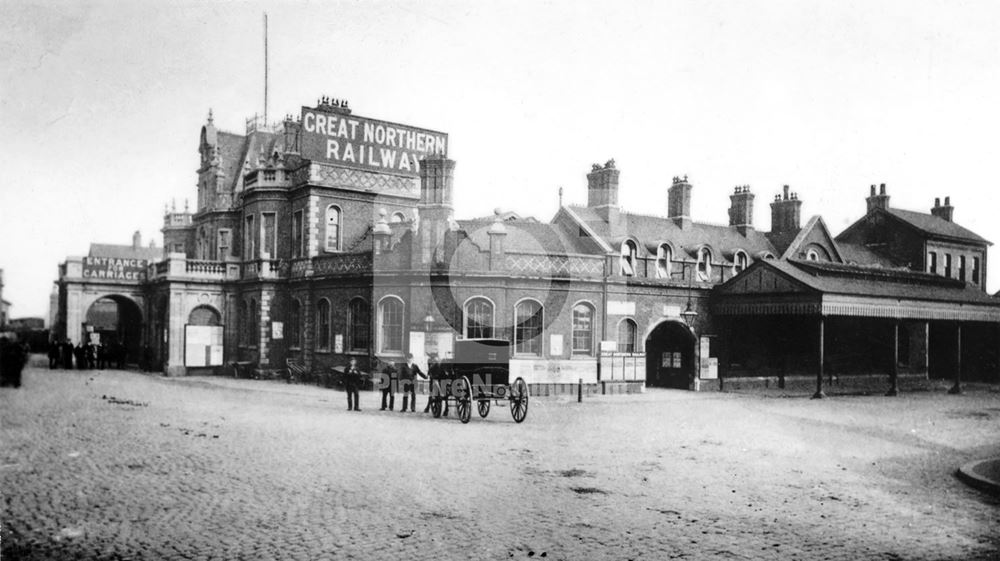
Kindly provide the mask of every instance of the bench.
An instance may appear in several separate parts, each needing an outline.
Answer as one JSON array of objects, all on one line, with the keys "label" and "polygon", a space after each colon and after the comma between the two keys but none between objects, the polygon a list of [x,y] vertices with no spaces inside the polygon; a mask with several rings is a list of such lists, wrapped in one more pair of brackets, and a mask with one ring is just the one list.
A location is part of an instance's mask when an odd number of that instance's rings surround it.
[{"label": "bench", "polygon": [[302,364],[293,359],[286,359],[286,365],[289,375],[289,383],[293,382],[300,383],[307,383],[311,381],[311,374],[307,368]]}]

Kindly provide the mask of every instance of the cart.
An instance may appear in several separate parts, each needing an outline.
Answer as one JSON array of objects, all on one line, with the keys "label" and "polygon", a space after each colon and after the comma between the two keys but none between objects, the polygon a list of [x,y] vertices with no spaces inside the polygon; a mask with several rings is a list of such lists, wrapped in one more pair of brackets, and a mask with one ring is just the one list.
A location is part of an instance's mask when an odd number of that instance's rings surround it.
[{"label": "cart", "polygon": [[453,358],[445,360],[431,371],[431,412],[435,418],[441,417],[442,405],[449,401],[454,401],[458,416],[463,424],[470,421],[473,401],[480,417],[486,418],[494,402],[498,405],[507,400],[514,422],[521,423],[526,418],[529,398],[527,384],[518,376],[511,384],[509,376],[510,342],[502,339],[468,339],[455,341]]}]

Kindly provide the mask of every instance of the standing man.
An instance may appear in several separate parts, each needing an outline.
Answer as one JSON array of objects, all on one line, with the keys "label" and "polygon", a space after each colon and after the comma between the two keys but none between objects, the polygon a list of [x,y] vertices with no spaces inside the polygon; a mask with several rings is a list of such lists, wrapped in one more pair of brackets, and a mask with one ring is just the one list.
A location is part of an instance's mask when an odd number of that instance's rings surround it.
[{"label": "standing man", "polygon": [[415,413],[415,405],[416,401],[415,390],[415,378],[418,374],[422,378],[427,379],[427,375],[422,372],[418,365],[413,362],[413,354],[409,353],[405,364],[400,368],[399,377],[403,399],[403,403],[401,412],[406,412],[409,398],[410,411]]},{"label": "standing man", "polygon": [[361,373],[356,364],[357,359],[351,356],[348,367],[344,370],[344,382],[347,395],[348,411],[360,411],[359,404],[359,396],[358,387],[361,381]]},{"label": "standing man", "polygon": [[441,383],[444,378],[444,370],[435,353],[428,356],[428,375],[430,383],[430,387],[427,404],[423,413],[429,412],[433,401],[438,400],[443,401],[443,405],[444,409],[443,413],[444,417],[448,415],[448,402],[441,387]]},{"label": "standing man", "polygon": [[58,367],[60,354],[60,345],[56,340],[52,340],[49,345],[48,353],[49,365],[50,370]]},{"label": "standing man", "polygon": [[395,387],[397,384],[397,379],[396,370],[392,363],[385,362],[379,380],[381,391],[381,410],[385,412],[388,399],[388,408],[391,412],[394,408],[395,392]]}]

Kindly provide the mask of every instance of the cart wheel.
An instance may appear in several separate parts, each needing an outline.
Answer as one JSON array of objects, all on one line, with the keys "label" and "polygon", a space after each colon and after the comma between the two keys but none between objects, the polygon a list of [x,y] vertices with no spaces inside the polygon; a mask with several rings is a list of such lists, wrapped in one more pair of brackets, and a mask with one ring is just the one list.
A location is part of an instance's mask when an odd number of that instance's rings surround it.
[{"label": "cart wheel", "polygon": [[521,377],[518,377],[511,386],[510,397],[510,406],[512,416],[516,423],[522,423],[526,416],[528,408],[528,402],[529,398],[527,385]]},{"label": "cart wheel", "polygon": [[442,406],[441,401],[444,398],[438,397],[433,397],[431,401],[431,413],[434,418],[440,418],[442,410]]},{"label": "cart wheel", "polygon": [[491,404],[489,400],[480,400],[477,402],[478,412],[481,418],[486,418],[490,410]]},{"label": "cart wheel", "polygon": [[472,388],[468,377],[463,377],[458,384],[460,388],[455,397],[458,414],[459,418],[463,424],[468,423],[471,417]]}]

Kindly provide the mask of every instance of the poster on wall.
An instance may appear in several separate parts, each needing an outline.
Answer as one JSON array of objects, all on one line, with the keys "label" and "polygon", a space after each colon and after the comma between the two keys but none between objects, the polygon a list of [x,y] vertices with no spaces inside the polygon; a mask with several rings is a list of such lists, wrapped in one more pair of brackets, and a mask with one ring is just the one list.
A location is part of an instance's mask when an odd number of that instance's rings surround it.
[{"label": "poster on wall", "polygon": [[340,354],[338,353],[343,353],[344,342],[344,338],[342,334],[335,334],[334,341],[334,352]]},{"label": "poster on wall", "polygon": [[272,340],[279,340],[283,339],[283,322],[273,321],[271,325],[272,325]]},{"label": "poster on wall", "polygon": [[221,366],[223,362],[223,326],[186,325],[185,330],[185,367],[202,367]]}]

